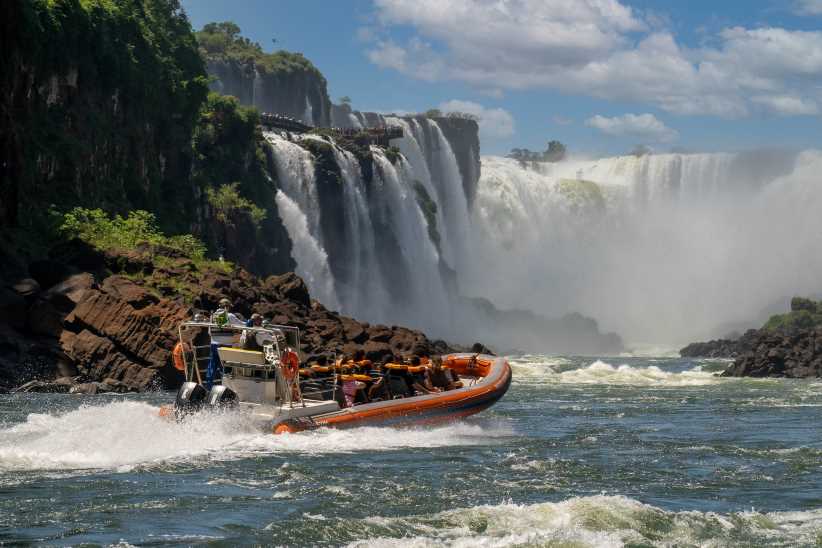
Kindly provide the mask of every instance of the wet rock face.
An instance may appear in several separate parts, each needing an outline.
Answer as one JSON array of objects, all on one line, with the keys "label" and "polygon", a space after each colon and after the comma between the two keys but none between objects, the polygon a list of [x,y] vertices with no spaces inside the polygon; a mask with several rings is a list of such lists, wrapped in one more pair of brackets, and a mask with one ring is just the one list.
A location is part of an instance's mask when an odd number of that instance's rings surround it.
[{"label": "wet rock face", "polygon": [[439,126],[450,145],[456,157],[463,184],[463,190],[470,208],[474,201],[480,177],[480,143],[478,134],[479,130],[477,122],[473,120],[449,117],[435,118]]},{"label": "wet rock face", "polygon": [[[331,104],[327,90],[327,84],[320,74],[307,70],[302,71],[269,73],[254,66],[254,63],[240,64],[233,61],[209,60],[207,64],[207,71],[214,79],[210,85],[211,89],[225,95],[232,95],[238,98],[242,104],[256,106],[260,111],[285,115],[319,127],[328,127],[331,122]],[[311,120],[305,119],[307,113],[311,113]]]},{"label": "wet rock face", "polygon": [[[156,269],[146,248],[104,258],[108,269],[123,269],[120,273],[110,275],[81,272],[69,275],[44,291],[35,280],[23,279],[0,289],[0,307],[5,313],[0,319],[0,392],[18,388],[23,391],[85,393],[140,391],[162,388],[175,389],[182,381],[182,376],[172,365],[171,352],[177,341],[177,325],[193,316],[194,309],[215,310],[221,298],[230,298],[234,310],[247,318],[256,311],[275,323],[295,326],[301,328],[301,350],[306,357],[352,354],[361,348],[372,361],[396,354],[432,354],[450,352],[451,348],[442,341],[432,342],[421,332],[396,326],[371,326],[328,310],[311,297],[303,280],[293,272],[260,280],[241,268],[230,273],[212,269],[199,272],[194,264],[184,258],[165,262]],[[182,292],[193,296],[194,307],[188,306],[181,297]],[[143,269],[131,273],[136,263]]]},{"label": "wet rock face", "polygon": [[745,334],[738,338],[734,339],[718,339],[705,342],[699,342],[691,343],[679,351],[681,357],[702,358],[734,358],[752,349],[756,336],[757,330],[748,330]]},{"label": "wet rock face", "polygon": [[750,342],[750,348],[738,356],[734,362],[722,375],[738,377],[774,377],[803,378],[822,377],[822,327],[786,331],[760,330],[753,333]]}]

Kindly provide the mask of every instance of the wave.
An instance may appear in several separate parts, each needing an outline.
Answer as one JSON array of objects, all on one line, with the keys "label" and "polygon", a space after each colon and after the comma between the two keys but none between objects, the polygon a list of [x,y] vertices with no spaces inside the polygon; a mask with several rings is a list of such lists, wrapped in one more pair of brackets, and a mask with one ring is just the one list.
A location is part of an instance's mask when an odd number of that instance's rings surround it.
[{"label": "wave", "polygon": [[704,370],[701,365],[682,372],[670,372],[653,365],[647,366],[615,365],[599,360],[582,367],[569,368],[573,362],[559,358],[541,361],[510,360],[514,374],[515,382],[526,384],[542,383],[551,384],[591,384],[670,387],[699,386],[715,384],[728,380],[716,376],[714,372]]},{"label": "wave", "polygon": [[275,436],[253,426],[240,413],[200,414],[179,423],[159,418],[156,407],[143,402],[118,401],[96,406],[86,406],[61,414],[30,414],[24,422],[0,430],[0,473],[10,471],[107,469],[124,472],[132,470],[136,466],[183,463],[198,459],[225,460],[244,458],[266,454],[317,454],[368,451],[390,451],[404,449],[492,444],[512,433],[503,427],[481,426],[475,423],[457,423],[437,428],[415,429],[397,429],[366,427],[345,430],[323,429],[311,432]]},{"label": "wave", "polygon": [[363,526],[383,534],[374,538],[365,538],[349,543],[353,547],[381,546],[489,546],[558,545],[612,547],[631,545],[656,546],[689,545],[815,545],[822,528],[822,510],[766,513],[748,512],[725,514],[693,511],[671,512],[622,496],[572,497],[564,501],[522,505],[510,503],[452,510],[433,515],[401,518],[369,518]]}]

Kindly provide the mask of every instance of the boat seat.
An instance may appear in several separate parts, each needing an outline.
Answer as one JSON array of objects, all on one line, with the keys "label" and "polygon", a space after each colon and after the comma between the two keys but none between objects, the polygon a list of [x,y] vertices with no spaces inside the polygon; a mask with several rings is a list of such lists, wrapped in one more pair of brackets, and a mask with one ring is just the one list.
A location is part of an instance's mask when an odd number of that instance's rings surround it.
[{"label": "boat seat", "polygon": [[407,397],[413,395],[413,393],[404,378],[398,375],[388,375],[388,388],[392,395],[395,396]]}]

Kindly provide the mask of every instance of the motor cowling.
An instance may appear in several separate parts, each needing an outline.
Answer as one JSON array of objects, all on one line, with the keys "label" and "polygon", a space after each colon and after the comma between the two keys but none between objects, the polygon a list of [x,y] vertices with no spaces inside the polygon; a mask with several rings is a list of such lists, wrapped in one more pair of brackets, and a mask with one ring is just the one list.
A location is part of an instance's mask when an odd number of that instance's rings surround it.
[{"label": "motor cowling", "polygon": [[236,393],[225,385],[215,385],[210,391],[206,400],[207,405],[216,409],[227,409],[237,407],[239,403],[239,399]]},{"label": "motor cowling", "polygon": [[187,415],[191,414],[200,410],[205,402],[209,392],[202,385],[192,382],[184,382],[178,391],[174,405],[175,417],[179,420],[183,418]]}]

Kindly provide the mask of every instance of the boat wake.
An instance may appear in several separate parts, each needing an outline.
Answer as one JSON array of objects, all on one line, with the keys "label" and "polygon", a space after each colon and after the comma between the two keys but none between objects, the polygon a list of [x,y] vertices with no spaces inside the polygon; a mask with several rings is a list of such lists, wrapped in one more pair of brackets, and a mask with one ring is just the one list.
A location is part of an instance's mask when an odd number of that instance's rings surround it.
[{"label": "boat wake", "polygon": [[526,505],[504,504],[452,510],[429,516],[411,516],[400,518],[369,518],[361,525],[383,535],[351,542],[348,546],[490,546],[559,545],[609,547],[631,545],[654,546],[689,545],[814,545],[822,528],[822,510],[766,513],[750,512],[723,514],[693,511],[671,512],[622,496],[572,497],[561,502]]},{"label": "boat wake", "polygon": [[242,415],[235,413],[200,413],[180,423],[159,418],[156,407],[143,402],[119,401],[102,405],[86,406],[61,414],[30,414],[25,422],[0,429],[0,472],[51,470],[109,470],[127,472],[135,469],[170,464],[183,464],[200,460],[233,460],[268,454],[277,455],[388,451],[403,449],[491,444],[497,439],[511,435],[510,431],[503,428],[481,426],[476,423],[457,423],[437,428],[397,429],[366,427],[343,430],[321,429],[315,431],[277,436],[252,427]]}]

